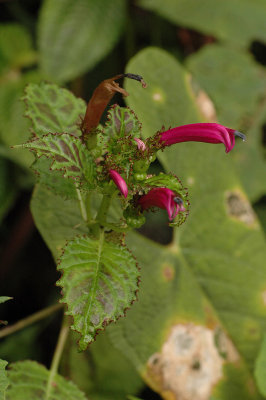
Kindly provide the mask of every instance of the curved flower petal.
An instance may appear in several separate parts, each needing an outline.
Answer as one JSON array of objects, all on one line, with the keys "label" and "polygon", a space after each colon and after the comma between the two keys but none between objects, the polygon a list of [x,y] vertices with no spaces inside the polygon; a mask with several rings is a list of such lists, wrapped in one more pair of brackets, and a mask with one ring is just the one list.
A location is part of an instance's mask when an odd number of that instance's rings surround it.
[{"label": "curved flower petal", "polygon": [[246,136],[239,132],[216,123],[198,123],[194,124],[190,124],[177,127],[161,133],[160,136],[160,142],[164,143],[165,146],[169,146],[173,144],[182,142],[191,141],[195,141],[211,143],[223,143],[225,146],[227,152],[231,151],[234,146],[235,142],[235,135],[241,137],[244,141]]},{"label": "curved flower petal", "polygon": [[113,170],[109,170],[109,174],[111,178],[114,182],[117,187],[123,196],[126,198],[128,194],[128,189],[127,185],[125,181],[117,171]]},{"label": "curved flower petal", "polygon": [[162,209],[166,209],[170,222],[174,219],[179,212],[185,211],[185,208],[183,207],[183,203],[181,198],[177,197],[175,193],[171,190],[167,188],[152,188],[148,193],[144,195],[139,199],[139,203],[143,210],[145,210],[151,207],[158,207]]}]

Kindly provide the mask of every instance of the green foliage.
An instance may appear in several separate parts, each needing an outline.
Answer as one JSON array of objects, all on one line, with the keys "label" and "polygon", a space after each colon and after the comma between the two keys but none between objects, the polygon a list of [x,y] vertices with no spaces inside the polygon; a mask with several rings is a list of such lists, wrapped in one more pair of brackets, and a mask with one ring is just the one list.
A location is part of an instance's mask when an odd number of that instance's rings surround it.
[{"label": "green foliage", "polygon": [[44,400],[86,400],[85,395],[70,381],[65,380],[64,378],[57,374],[54,378],[50,394],[47,398],[47,383],[49,375],[49,371],[44,366],[32,361],[24,361],[11,364],[11,368],[8,373],[8,377],[10,381],[10,385],[8,388],[6,395],[6,400],[37,400],[35,399]]},{"label": "green foliage", "polygon": [[2,296],[0,296],[0,304],[12,299],[12,297]]},{"label": "green foliage", "polygon": [[76,181],[79,186],[85,185],[88,188],[92,188],[96,185],[94,183],[96,172],[96,166],[91,156],[85,146],[80,139],[70,134],[63,133],[61,134],[47,134],[21,145],[23,147],[28,148],[36,153],[37,158],[38,157],[44,156],[52,160],[50,170],[61,171],[64,178],[70,178]]},{"label": "green foliage", "polygon": [[103,0],[95,2],[94,0],[60,0],[55,2],[52,0],[44,0],[42,8],[38,27],[39,35],[40,63],[42,71],[47,75],[47,77],[56,81],[65,81],[73,78],[91,68],[105,56],[114,46],[120,34],[124,24],[125,18],[125,2],[122,0]]},{"label": "green foliage", "polygon": [[12,183],[11,185],[10,179],[11,175],[9,171],[9,167],[10,167],[6,160],[1,157],[0,158],[0,220],[2,220],[10,206],[12,205],[15,198],[16,192],[16,188]]},{"label": "green foliage", "polygon": [[61,301],[66,303],[68,307],[68,314],[74,317],[73,329],[81,333],[82,336],[79,342],[79,346],[81,350],[85,350],[88,344],[93,341],[97,332],[102,329],[110,322],[116,320],[124,314],[124,310],[136,299],[136,293],[138,286],[138,269],[135,260],[125,247],[111,242],[105,242],[103,233],[98,241],[87,237],[77,237],[66,245],[58,268],[64,273],[58,283],[63,289],[63,297]]},{"label": "green foliage", "polygon": [[[266,329],[265,320],[266,309],[263,301],[265,286],[261,278],[266,272],[263,267],[264,251],[264,239],[251,208],[234,173],[230,159],[219,145],[191,143],[182,143],[164,151],[160,159],[165,169],[177,173],[189,188],[191,204],[191,213],[186,223],[179,230],[172,245],[176,255],[169,255],[171,261],[167,261],[165,253],[151,245],[145,244],[145,253],[141,250],[144,244],[139,240],[130,240],[129,244],[143,267],[148,268],[148,255],[153,254],[153,259],[158,261],[156,280],[154,263],[152,273],[147,273],[147,284],[144,277],[139,301],[125,321],[120,321],[113,331],[120,329],[122,333],[114,337],[113,342],[130,357],[138,368],[142,369],[148,357],[160,348],[166,327],[174,320],[188,320],[196,323],[204,321],[204,308],[201,302],[198,290],[203,290],[207,295],[238,350],[249,364],[253,365],[260,345],[262,332]],[[149,136],[160,126],[167,123],[173,126],[186,123],[188,117],[192,123],[199,119],[189,87],[185,84],[186,74],[176,61],[166,53],[158,49],[151,48],[139,53],[128,66],[128,70],[138,70],[150,84],[145,93],[137,87],[133,90],[131,81],[127,83],[127,90],[133,94],[128,98],[128,102],[142,120],[144,136]],[[164,265],[169,265],[178,282],[178,291],[173,280],[168,283],[173,287],[167,290],[160,274]],[[151,318],[143,318],[142,309],[154,309]],[[149,293],[157,289],[156,305],[152,306]],[[143,336],[134,330],[137,321],[142,328]],[[152,339],[146,332],[155,332],[160,324],[161,328]],[[160,302],[161,315],[156,308]],[[160,292],[161,302],[157,301]],[[170,312],[167,316],[166,306]]]},{"label": "green foliage", "polygon": [[229,42],[237,46],[243,46],[248,47],[251,41],[256,40],[266,41],[266,36],[264,26],[265,20],[266,6],[264,0],[215,0],[215,6],[212,0],[202,0],[199,7],[198,0],[138,0],[139,5],[153,11],[166,18],[173,23],[193,29],[216,37],[221,40]]},{"label": "green foliage", "polygon": [[116,138],[123,137],[126,135],[132,135],[132,137],[140,137],[141,125],[137,117],[131,109],[115,105],[108,111],[107,122],[104,127],[103,134],[107,137],[112,137]]},{"label": "green foliage", "polygon": [[265,398],[266,394],[266,336],[264,335],[261,347],[258,356],[256,360],[255,369],[255,374],[256,382],[261,393]]},{"label": "green foliage", "polygon": [[26,67],[31,65],[36,62],[36,54],[32,47],[32,40],[27,30],[21,25],[13,23],[8,24],[4,24],[0,25],[0,76],[4,74],[10,74],[10,69],[14,71],[22,67]]},{"label": "green foliage", "polygon": [[6,371],[5,369],[8,363],[5,361],[0,359],[0,400],[4,400],[6,399],[5,392],[6,394],[6,390],[9,384],[9,380],[8,380]]},{"label": "green foliage", "polygon": [[86,105],[84,101],[75,97],[72,93],[65,89],[60,88],[56,85],[43,82],[38,85],[32,84],[26,86],[24,99],[26,103],[26,116],[30,118],[31,120],[34,133],[39,137],[47,133],[69,133],[78,137],[81,134],[79,126],[81,118],[84,114],[86,109]]}]

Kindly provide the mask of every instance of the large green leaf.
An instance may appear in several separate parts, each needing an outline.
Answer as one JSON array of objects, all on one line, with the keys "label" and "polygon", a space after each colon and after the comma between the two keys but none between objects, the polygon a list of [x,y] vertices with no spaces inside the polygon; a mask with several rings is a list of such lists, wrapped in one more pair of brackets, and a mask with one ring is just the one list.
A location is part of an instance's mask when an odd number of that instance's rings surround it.
[{"label": "large green leaf", "polygon": [[262,144],[262,128],[266,120],[265,103],[261,103],[261,97],[265,93],[266,85],[266,74],[264,70],[256,64],[248,54],[218,45],[212,45],[204,48],[194,55],[188,58],[187,64],[194,77],[199,83],[201,87],[205,90],[214,103],[217,113],[217,118],[220,123],[238,130],[243,130],[247,135],[247,140],[244,146],[236,146],[233,153],[236,162],[236,166],[244,186],[251,200],[256,200],[266,192],[265,179],[266,167]]},{"label": "large green leaf", "polygon": [[5,361],[0,359],[0,400],[5,400],[6,398],[5,394],[6,392],[7,386],[8,388],[9,382],[7,376],[6,370],[5,369],[8,363]]},{"label": "large green leaf", "polygon": [[63,272],[62,276],[58,283],[63,289],[63,297],[61,301],[67,304],[68,308],[67,314],[73,316],[74,320],[72,328],[82,334],[81,339],[79,341],[79,346],[81,350],[85,350],[89,343],[93,341],[97,332],[105,327],[110,321],[115,321],[125,313],[125,309],[129,307],[136,298],[136,292],[138,288],[138,278],[139,272],[135,260],[129,251],[124,246],[106,241],[103,232],[98,240],[92,239],[88,237],[78,237],[68,242],[64,249],[58,268]]},{"label": "large green leaf", "polygon": [[26,115],[30,118],[35,135],[41,136],[47,133],[69,133],[78,136],[81,134],[79,126],[81,119],[85,114],[86,106],[85,102],[81,99],[75,97],[72,93],[65,89],[61,88],[54,84],[53,84],[43,82],[38,85],[36,84],[31,84],[26,87],[24,99],[26,103]]},{"label": "large green leaf", "polygon": [[266,394],[266,336],[264,336],[261,348],[256,361],[255,375],[257,384],[260,391],[265,398]]},{"label": "large green leaf", "polygon": [[68,381],[61,376],[56,374],[53,381],[52,388],[49,395],[47,395],[47,383],[49,376],[49,371],[43,366],[33,361],[24,361],[11,364],[11,368],[8,373],[10,384],[7,391],[6,400],[74,400],[86,400],[85,395],[70,381]]},{"label": "large green leaf", "polygon": [[116,42],[121,32],[125,18],[125,2],[122,0],[102,0],[98,1],[90,0],[57,0],[56,2],[52,0],[45,0],[42,7],[39,23],[39,38],[40,60],[42,70],[49,78],[58,81],[63,81],[72,79],[90,69],[106,55],[112,48]]},{"label": "large green leaf", "polygon": [[175,24],[188,27],[216,37],[222,40],[230,42],[238,46],[248,46],[252,40],[266,40],[265,25],[266,4],[264,0],[217,0],[214,2],[211,0],[201,0],[200,5],[197,0],[138,0],[138,4],[159,14]]},{"label": "large green leaf", "polygon": [[[176,173],[188,187],[191,204],[191,211],[186,223],[176,232],[172,248],[176,253],[176,262],[185,270],[189,269],[189,274],[193,273],[193,278],[189,276],[186,285],[192,284],[196,278],[198,285],[210,300],[220,319],[233,340],[235,345],[247,362],[252,366],[260,345],[262,332],[266,329],[266,315],[265,296],[266,282],[264,237],[238,180],[234,173],[230,155],[226,155],[221,145],[190,143],[182,143],[165,150],[160,159],[166,170]],[[127,89],[131,95],[128,99],[129,106],[134,109],[143,124],[144,136],[150,136],[163,125],[173,127],[180,124],[197,122],[199,119],[187,81],[187,75],[176,60],[163,51],[151,48],[141,52],[128,64],[128,70],[136,70],[144,76],[149,86],[144,92],[127,81]],[[171,305],[172,321],[185,319],[198,323],[201,313],[198,309],[200,301],[191,301],[196,295],[196,288],[181,290],[180,286],[176,308]],[[123,338],[127,337],[132,342],[131,328],[126,327],[129,318],[118,324],[124,327]],[[146,358],[155,351],[147,350],[151,341],[146,332]],[[140,247],[135,246],[136,256],[141,260],[145,257]],[[135,351],[139,358],[141,344],[135,343],[136,348],[132,351],[131,360]],[[153,254],[153,259],[160,260],[159,255],[154,257],[155,251],[147,248],[147,254]],[[190,307],[194,308],[194,315],[189,316],[189,306],[186,302],[191,302]],[[166,328],[161,327],[157,335],[166,335]],[[142,369],[145,357],[141,359],[137,365]],[[180,276],[179,269],[174,265],[173,270]],[[155,327],[151,329],[151,321],[148,321],[149,330],[156,331]],[[137,313],[138,304],[130,313]],[[236,146],[244,146],[241,141]],[[135,345],[130,345],[131,351]],[[141,315],[136,315],[135,320]],[[121,339],[119,335],[117,342]]]},{"label": "large green leaf", "polygon": [[77,185],[84,186],[89,189],[95,187],[96,165],[86,146],[82,143],[81,139],[66,133],[62,133],[60,134],[48,134],[36,138],[20,146],[30,149],[35,153],[37,158],[44,156],[51,160],[50,167],[51,171],[61,171],[63,178],[70,178],[77,182]]}]

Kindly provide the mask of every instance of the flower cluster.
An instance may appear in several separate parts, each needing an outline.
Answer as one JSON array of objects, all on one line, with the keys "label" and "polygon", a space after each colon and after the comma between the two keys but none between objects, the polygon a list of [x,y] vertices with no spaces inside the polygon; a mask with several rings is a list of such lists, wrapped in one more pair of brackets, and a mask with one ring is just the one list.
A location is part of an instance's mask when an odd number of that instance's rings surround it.
[{"label": "flower cluster", "polygon": [[[161,174],[157,176],[148,175],[149,164],[155,160],[157,151],[172,145],[183,142],[194,141],[218,144],[224,144],[226,153],[231,151],[235,144],[235,135],[245,140],[243,133],[216,123],[199,123],[184,125],[160,132],[145,141],[141,139],[140,134],[141,125],[132,111],[117,106],[112,108],[106,127],[97,145],[100,149],[99,174],[103,174],[105,181],[108,176],[115,185],[124,199],[124,216],[129,225],[133,220],[144,222],[143,212],[151,208],[157,207],[166,210],[171,224],[178,216],[182,215],[179,221],[183,222],[188,209],[187,193],[178,179],[172,175]],[[119,75],[102,83],[95,91],[89,104],[82,126],[84,139],[88,142],[92,136],[99,122],[101,114],[116,90],[126,96],[129,95],[115,81],[123,76]],[[124,76],[140,81],[143,87],[147,86],[140,75],[126,74]]]}]

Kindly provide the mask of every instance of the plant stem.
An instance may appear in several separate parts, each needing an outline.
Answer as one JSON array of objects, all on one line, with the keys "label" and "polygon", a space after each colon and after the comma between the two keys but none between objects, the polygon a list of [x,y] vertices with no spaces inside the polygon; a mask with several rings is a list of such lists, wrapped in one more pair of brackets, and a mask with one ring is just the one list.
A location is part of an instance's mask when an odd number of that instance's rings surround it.
[{"label": "plant stem", "polygon": [[2,338],[11,334],[26,327],[31,324],[44,318],[50,315],[54,312],[59,310],[59,309],[63,308],[63,305],[59,303],[48,307],[42,310],[35,313],[30,316],[23,319],[14,324],[15,325],[8,326],[0,330],[0,338]]},{"label": "plant stem", "polygon": [[92,217],[91,216],[91,197],[89,191],[86,195],[85,204],[87,216],[87,220],[90,221]]},{"label": "plant stem", "polygon": [[76,185],[77,198],[78,197],[80,208],[81,214],[84,221],[87,222],[88,220],[88,218],[86,208],[82,197],[81,194],[80,190],[79,190]]},{"label": "plant stem", "polygon": [[49,377],[47,383],[45,400],[49,400],[52,388],[53,381],[58,369],[59,364],[63,351],[65,345],[69,330],[68,320],[67,316],[64,316],[56,347],[53,358],[49,374]]},{"label": "plant stem", "polygon": [[96,219],[98,221],[101,223],[104,223],[106,219],[107,213],[110,206],[111,201],[112,197],[112,196],[108,194],[109,195],[105,194],[107,195],[103,195],[102,201],[100,205]]}]

